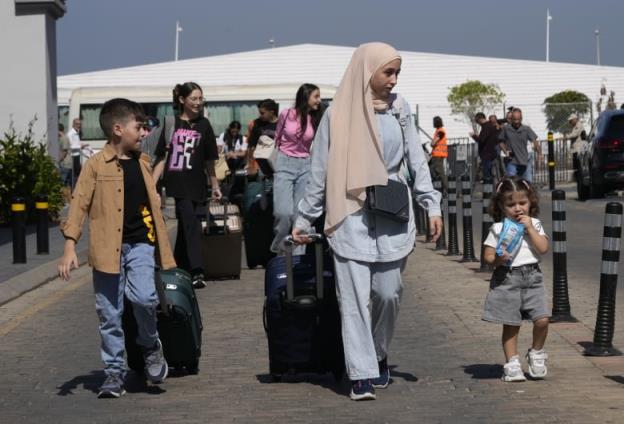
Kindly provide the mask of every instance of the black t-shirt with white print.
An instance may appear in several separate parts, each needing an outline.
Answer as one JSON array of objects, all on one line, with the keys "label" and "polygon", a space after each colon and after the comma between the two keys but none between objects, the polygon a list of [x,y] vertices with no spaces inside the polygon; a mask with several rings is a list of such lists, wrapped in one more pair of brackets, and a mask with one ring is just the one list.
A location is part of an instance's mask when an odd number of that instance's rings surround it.
[{"label": "black t-shirt with white print", "polygon": [[168,152],[168,157],[164,174],[166,191],[168,196],[176,198],[186,198],[196,201],[205,201],[207,197],[207,175],[205,171],[205,160],[218,160],[218,153],[215,135],[208,119],[202,116],[190,121],[183,120],[176,116],[175,121],[175,127],[172,138],[167,147],[165,131],[162,132],[155,153],[156,158],[163,158]]}]

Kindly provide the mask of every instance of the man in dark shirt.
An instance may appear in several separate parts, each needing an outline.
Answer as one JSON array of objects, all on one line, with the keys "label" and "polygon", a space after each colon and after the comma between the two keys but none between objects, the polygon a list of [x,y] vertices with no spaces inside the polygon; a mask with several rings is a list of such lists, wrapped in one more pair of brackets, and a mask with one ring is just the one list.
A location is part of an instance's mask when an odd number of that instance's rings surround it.
[{"label": "man in dark shirt", "polygon": [[484,113],[479,112],[475,116],[476,123],[480,125],[481,130],[477,136],[474,132],[470,134],[473,139],[478,145],[478,152],[482,165],[483,177],[490,180],[493,176],[492,169],[497,156],[497,151],[499,131],[495,125],[487,119]]}]

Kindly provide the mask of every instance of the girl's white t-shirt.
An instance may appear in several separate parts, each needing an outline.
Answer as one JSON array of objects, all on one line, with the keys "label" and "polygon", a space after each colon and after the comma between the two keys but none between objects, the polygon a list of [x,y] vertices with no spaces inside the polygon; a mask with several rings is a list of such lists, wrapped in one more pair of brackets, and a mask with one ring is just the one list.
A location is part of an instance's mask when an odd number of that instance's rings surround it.
[{"label": "girl's white t-shirt", "polygon": [[[248,146],[247,145],[247,137],[243,136],[243,137],[237,139],[237,140],[234,147],[234,152],[246,151]],[[217,146],[221,148],[222,147],[224,148],[224,153],[227,153],[226,149],[227,150],[224,137],[225,137],[225,132],[221,133],[217,140]]]},{"label": "girl's white t-shirt", "polygon": [[[540,259],[540,255],[534,250],[528,241],[528,237],[525,232],[520,247],[512,261],[511,267],[515,267],[532,264],[539,263]],[[489,233],[483,244],[496,249],[503,225],[502,221],[492,224]],[[531,218],[534,227],[540,235],[547,236],[544,231],[543,226],[540,220],[536,218]]]}]

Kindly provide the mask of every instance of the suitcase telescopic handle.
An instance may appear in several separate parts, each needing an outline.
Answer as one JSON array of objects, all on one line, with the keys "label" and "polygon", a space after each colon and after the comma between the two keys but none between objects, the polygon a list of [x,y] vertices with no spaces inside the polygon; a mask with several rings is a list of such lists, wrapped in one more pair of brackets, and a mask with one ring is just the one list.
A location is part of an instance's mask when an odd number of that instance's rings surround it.
[{"label": "suitcase telescopic handle", "polygon": [[[315,245],[315,259],[316,299],[318,300],[322,300],[324,296],[324,285],[323,270],[324,266],[323,261],[323,245],[322,243],[323,235],[314,233],[306,235]],[[294,277],[293,250],[294,240],[292,236],[287,236],[284,242],[285,247],[286,270],[287,281],[286,288],[286,297],[288,302],[295,302],[294,289]]]},{"label": "suitcase telescopic handle", "polygon": [[[224,207],[224,233],[227,234],[229,233],[228,222],[228,207],[230,204],[229,200],[227,196],[223,196],[219,199],[216,199],[212,197],[211,196],[208,200],[208,207],[211,201],[213,201],[221,203]],[[208,208],[208,215],[209,213],[209,206]]]}]

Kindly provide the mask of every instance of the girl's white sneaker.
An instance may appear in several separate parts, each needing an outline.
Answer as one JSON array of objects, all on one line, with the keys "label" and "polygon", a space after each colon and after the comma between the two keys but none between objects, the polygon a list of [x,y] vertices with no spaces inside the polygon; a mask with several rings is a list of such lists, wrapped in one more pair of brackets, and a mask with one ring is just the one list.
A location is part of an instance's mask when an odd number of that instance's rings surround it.
[{"label": "girl's white sneaker", "polygon": [[503,381],[508,382],[522,382],[527,380],[525,376],[518,356],[516,355],[509,360],[503,367],[504,372],[502,378]]},{"label": "girl's white sneaker", "polygon": [[546,363],[548,356],[544,350],[537,350],[529,349],[529,350],[526,356],[528,363],[529,374],[532,378],[539,379],[544,378],[547,374],[547,368]]}]

